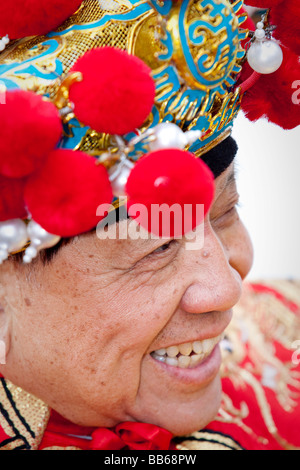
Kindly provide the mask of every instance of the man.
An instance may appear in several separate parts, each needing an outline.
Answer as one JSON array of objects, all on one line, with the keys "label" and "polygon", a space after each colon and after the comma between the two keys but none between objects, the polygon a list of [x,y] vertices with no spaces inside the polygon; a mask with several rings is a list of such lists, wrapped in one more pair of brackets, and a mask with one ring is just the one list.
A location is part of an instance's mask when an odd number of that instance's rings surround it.
[{"label": "man", "polygon": [[[146,3],[103,6],[86,0],[73,20],[48,38],[36,38],[22,50],[23,44],[15,44],[3,67],[3,80],[9,90],[33,79],[33,89],[52,97],[57,106],[63,92],[65,134],[60,146],[96,154],[107,166],[112,184],[115,165],[122,165],[143,141],[145,129],[136,137],[126,135],[122,141],[92,131],[77,121],[70,102],[73,83],[58,83],[55,75],[62,65],[67,72],[77,57],[70,58],[71,50],[76,55],[95,47],[90,41],[107,41],[115,46],[120,41],[152,66],[156,83],[156,101],[146,128],[150,129],[149,155],[137,162],[135,168],[151,157],[151,136],[163,147],[166,136],[160,141],[155,121],[176,121],[185,130],[201,130],[201,138],[189,144],[189,149],[204,161],[199,174],[209,189],[210,175],[214,178],[213,199],[204,204],[204,217],[194,228],[194,240],[187,231],[176,237],[129,236],[137,222],[125,216],[91,230],[69,236],[47,228],[47,233],[62,237],[61,243],[35,254],[33,262],[22,264],[23,253],[11,256],[1,267],[1,330],[2,353],[1,406],[2,448],[156,449],[217,448],[292,448],[299,445],[299,436],[291,434],[285,424],[290,416],[299,420],[299,406],[293,399],[293,390],[299,386],[287,348],[297,337],[297,304],[271,289],[256,287],[246,293],[232,322],[233,308],[241,298],[243,281],[252,265],[252,245],[236,210],[238,199],[234,170],[235,144],[229,135],[233,119],[239,108],[239,90],[230,89],[239,69],[235,63],[242,58],[239,42],[245,37],[239,26],[238,7],[215,2],[211,11],[201,4],[153,4],[155,10]],[[212,68],[207,49],[203,55],[202,21],[206,19],[209,30],[222,18],[224,29],[234,33],[234,48],[214,49],[217,43],[208,41],[212,60],[221,62]],[[46,182],[49,172],[42,168],[25,180],[25,194],[36,194],[27,188],[34,183]],[[172,35],[177,28],[174,18],[178,18],[178,32],[183,22],[190,41],[179,46]],[[141,48],[151,30],[160,40],[147,49]],[[163,37],[158,13],[170,21]],[[35,204],[27,204],[33,220],[45,229],[34,213]],[[201,73],[200,61],[211,73],[212,88],[207,83],[208,71]],[[168,179],[154,181],[154,188],[166,188]],[[188,73],[180,55],[181,46],[190,69]],[[17,53],[23,54],[21,66],[12,60]],[[181,135],[178,129],[170,147],[175,158],[174,139]],[[58,187],[63,192],[71,184],[67,180]],[[192,88],[196,78],[204,83]],[[182,176],[182,186],[192,185]],[[274,337],[279,348],[273,353]],[[195,199],[201,190],[200,184],[194,193]],[[79,46],[79,38],[84,45],[84,51]],[[262,311],[255,303],[258,297]]]}]

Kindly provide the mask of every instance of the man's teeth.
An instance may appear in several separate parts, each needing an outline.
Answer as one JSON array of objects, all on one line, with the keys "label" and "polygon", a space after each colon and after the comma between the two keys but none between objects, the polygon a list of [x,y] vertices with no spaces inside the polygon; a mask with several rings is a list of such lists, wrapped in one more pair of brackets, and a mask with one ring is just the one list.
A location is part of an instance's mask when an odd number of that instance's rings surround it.
[{"label": "man's teeth", "polygon": [[150,354],[154,359],[158,361],[163,362],[171,366],[182,368],[192,368],[196,366],[207,358],[212,352],[215,346],[222,340],[224,335],[222,334],[217,337],[194,342],[190,343],[185,343],[154,351]]}]

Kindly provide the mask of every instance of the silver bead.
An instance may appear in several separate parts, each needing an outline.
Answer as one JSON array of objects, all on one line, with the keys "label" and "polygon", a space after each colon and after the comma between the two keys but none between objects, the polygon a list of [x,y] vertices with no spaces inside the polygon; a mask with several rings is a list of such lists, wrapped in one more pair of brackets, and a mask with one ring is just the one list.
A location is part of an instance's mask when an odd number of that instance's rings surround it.
[{"label": "silver bead", "polygon": [[110,179],[111,184],[114,196],[119,197],[126,196],[125,187],[130,174],[134,166],[132,162],[125,158],[118,164],[113,166],[109,171],[110,175],[109,179]]},{"label": "silver bead", "polygon": [[15,252],[21,250],[25,246],[28,241],[27,228],[25,222],[20,219],[14,219],[4,222],[0,222],[0,264],[7,259],[10,253]]},{"label": "silver bead", "polygon": [[263,74],[269,74],[273,73],[279,69],[283,61],[283,54],[282,50],[280,46],[276,41],[272,40],[256,40],[251,46],[247,54],[248,62],[252,69],[258,73]]},{"label": "silver bead", "polygon": [[190,145],[202,136],[202,132],[197,130],[193,131],[189,131],[185,133],[175,124],[167,122],[156,125],[152,131],[155,137],[153,141],[149,143],[149,151],[155,151],[160,149],[175,148],[184,149],[185,147]]}]

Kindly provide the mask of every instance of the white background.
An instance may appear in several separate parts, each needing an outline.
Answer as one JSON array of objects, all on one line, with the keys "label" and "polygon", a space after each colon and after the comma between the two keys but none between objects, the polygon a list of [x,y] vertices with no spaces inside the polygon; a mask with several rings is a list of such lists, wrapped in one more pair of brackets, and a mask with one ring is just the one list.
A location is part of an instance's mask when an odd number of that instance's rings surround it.
[{"label": "white background", "polygon": [[300,279],[300,213],[299,209],[300,197],[300,127],[288,132],[262,119],[255,124],[248,121],[241,112],[234,124],[233,136],[239,144],[239,152],[237,158],[237,174],[238,188],[241,198],[240,215],[249,231],[253,242],[255,254],[254,264],[248,279],[280,279],[293,278]]}]

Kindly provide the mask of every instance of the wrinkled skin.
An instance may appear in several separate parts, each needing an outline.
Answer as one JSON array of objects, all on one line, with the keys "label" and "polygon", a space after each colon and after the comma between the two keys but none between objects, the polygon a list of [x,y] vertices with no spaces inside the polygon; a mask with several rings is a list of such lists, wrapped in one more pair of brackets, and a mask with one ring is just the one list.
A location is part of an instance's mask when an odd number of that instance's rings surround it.
[{"label": "wrinkled skin", "polygon": [[[1,268],[0,337],[6,341],[7,353],[6,365],[0,367],[0,371],[5,377],[38,397],[71,421],[85,426],[111,426],[126,420],[149,422],[162,426],[179,436],[202,428],[214,418],[220,405],[221,384],[218,371],[202,384],[180,379],[153,359],[149,353],[157,349],[206,337],[216,336],[226,328],[232,317],[231,309],[238,301],[241,294],[242,280],[248,273],[252,263],[252,245],[236,210],[238,195],[231,165],[216,181],[216,191],[214,203],[204,223],[205,237],[204,248],[196,251],[186,249],[185,240],[99,240],[94,232],[78,237],[62,248],[48,265],[38,261],[30,267],[7,261]],[[129,223],[123,220],[119,226]]]}]

